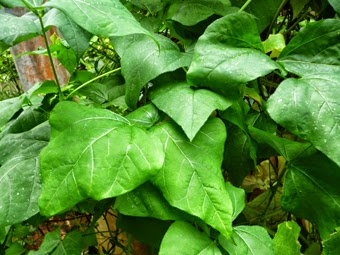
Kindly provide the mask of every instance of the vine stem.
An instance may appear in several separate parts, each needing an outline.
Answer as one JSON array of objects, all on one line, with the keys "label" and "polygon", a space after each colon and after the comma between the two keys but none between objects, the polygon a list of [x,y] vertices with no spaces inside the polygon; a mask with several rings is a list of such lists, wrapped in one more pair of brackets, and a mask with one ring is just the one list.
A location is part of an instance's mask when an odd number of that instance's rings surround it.
[{"label": "vine stem", "polygon": [[39,19],[40,25],[41,26],[44,40],[48,54],[49,59],[52,71],[56,82],[59,95],[59,101],[63,101],[63,95],[59,81],[55,68],[53,61],[52,55],[50,50],[46,34],[44,27],[43,20],[42,21],[42,16],[43,16],[41,11],[39,11],[38,10],[37,15]]},{"label": "vine stem", "polygon": [[89,84],[101,78],[118,71],[122,69],[121,68],[122,67],[117,68],[113,70],[107,72],[92,79],[84,83],[71,92],[66,98],[67,99],[73,94],[77,91]]},{"label": "vine stem", "polygon": [[252,1],[253,0],[247,0],[246,4],[245,2],[244,4],[239,10],[238,12],[242,12]]}]

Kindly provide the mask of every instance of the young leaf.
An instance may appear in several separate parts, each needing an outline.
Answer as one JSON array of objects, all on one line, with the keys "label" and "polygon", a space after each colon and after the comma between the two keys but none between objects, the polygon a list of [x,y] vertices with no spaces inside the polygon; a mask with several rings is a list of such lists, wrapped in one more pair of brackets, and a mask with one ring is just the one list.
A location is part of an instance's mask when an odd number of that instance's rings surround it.
[{"label": "young leaf", "polygon": [[70,17],[66,15],[61,11],[57,9],[53,8],[48,12],[44,16],[44,24],[47,28],[47,26],[53,26],[51,25],[57,26],[64,38],[75,53],[78,61],[89,46],[89,42],[92,35],[81,27],[76,24]]},{"label": "young leaf", "polygon": [[273,242],[265,229],[261,227],[257,226],[238,226],[234,228],[234,236],[233,234],[234,243],[230,242],[223,235],[219,235],[218,239],[222,247],[231,255],[236,255],[240,254],[245,255],[273,255],[275,254]]},{"label": "young leaf", "polygon": [[131,124],[139,126],[147,129],[152,127],[159,119],[160,118],[158,110],[153,104],[149,104],[144,106],[137,109],[126,116],[125,116],[131,123]]},{"label": "young leaf", "polygon": [[227,182],[226,185],[226,189],[229,194],[231,200],[233,205],[233,219],[234,221],[241,212],[242,212],[245,206],[245,193],[244,189],[239,188],[235,187],[229,182]]},{"label": "young leaf", "polygon": [[302,254],[300,252],[301,246],[298,240],[300,231],[300,227],[299,226],[296,222],[291,221],[289,222],[284,222],[280,224],[279,224],[277,232],[273,240],[274,242],[275,254],[278,255],[298,255]]},{"label": "young leaf", "polygon": [[38,199],[40,195],[40,179],[39,156],[41,149],[47,145],[49,138],[49,126],[46,122],[29,131],[17,134],[9,134],[3,137],[0,141],[0,200],[0,227],[17,223],[27,219],[39,212],[38,203]]},{"label": "young leaf", "polygon": [[[197,133],[207,120],[208,118],[215,109],[221,110],[225,110],[233,103],[220,95],[211,91],[204,89],[198,89],[194,90],[190,85],[185,82],[167,84],[162,86],[158,86],[152,90],[150,97],[151,101],[161,110],[169,115],[176,123],[182,127],[182,128],[191,142]],[[184,106],[186,107],[177,107],[180,105]]]},{"label": "young leaf", "polygon": [[0,129],[10,120],[15,113],[21,109],[24,98],[25,97],[21,96],[19,97],[11,98],[1,101],[0,102]]},{"label": "young leaf", "polygon": [[222,156],[226,133],[224,125],[218,118],[212,118],[203,126],[192,142],[190,142],[179,127],[173,123],[163,123],[153,128],[153,133],[160,138],[163,143],[165,154],[165,159],[163,167],[160,172],[151,179],[152,183],[161,190],[164,196],[172,206],[176,207],[200,218],[219,231],[228,238],[231,238],[232,230],[231,224],[233,211],[231,199],[225,187],[224,180],[221,170]]},{"label": "young leaf", "polygon": [[69,208],[86,198],[91,198],[99,200],[120,195],[132,190],[146,181],[158,172],[163,165],[164,155],[161,143],[157,138],[145,131],[129,123],[126,119],[106,110],[100,109],[93,109],[70,102],[62,102],[57,105],[53,111],[50,120],[51,126],[53,131],[51,140],[48,146],[41,152],[42,194],[39,203],[43,215],[53,215]]},{"label": "young leaf", "polygon": [[316,74],[299,79],[292,78],[283,81],[275,92],[268,101],[267,110],[271,117],[279,124],[286,128],[291,132],[302,138],[311,142],[314,146],[325,154],[340,166],[340,149],[339,145],[340,137],[340,105],[338,102],[340,95],[339,85],[340,87],[340,72],[338,73],[332,73]]},{"label": "young leaf", "polygon": [[189,66],[191,59],[187,54],[181,53],[177,45],[168,38],[161,35],[154,35],[154,36],[160,44],[160,50],[158,47],[149,36],[141,35],[135,35],[133,36],[117,38],[112,40],[117,51],[121,58],[122,73],[126,81],[126,95],[125,97],[127,105],[134,109],[137,105],[140,95],[141,90],[146,83],[163,73],[169,72],[185,66]]},{"label": "young leaf", "polygon": [[201,232],[196,229],[190,224],[185,222],[177,221],[170,226],[163,239],[161,245],[159,255],[171,255],[175,254],[188,255],[196,254],[213,255],[222,255],[222,254],[216,245],[206,234]]},{"label": "young leaf", "polygon": [[35,37],[39,35],[40,30],[33,21],[24,16],[20,17],[17,17],[13,15],[5,13],[0,13],[0,24],[7,24],[2,26],[2,30],[0,36],[0,53],[8,48],[21,42]]},{"label": "young leaf", "polygon": [[333,232],[336,227],[340,226],[340,193],[339,189],[340,177],[340,168],[321,153],[318,153],[311,156],[294,161],[294,163],[290,165],[284,182],[283,194],[281,202],[283,208],[297,216],[308,220],[317,225],[322,239],[328,238],[329,235]]},{"label": "young leaf", "polygon": [[131,34],[136,34],[140,33],[145,34],[149,34],[149,32],[143,28],[141,26],[119,0],[99,0],[95,1],[89,0],[52,0],[45,3],[44,6],[57,8],[63,12],[81,27],[93,34],[103,37],[123,36]]},{"label": "young leaf", "polygon": [[199,39],[196,45],[193,60],[188,72],[188,81],[194,85],[208,87],[222,93],[229,98],[235,100],[242,98],[243,94],[244,84],[261,76],[263,76],[280,67],[264,53],[257,27],[253,17],[244,12],[231,14],[217,20],[207,27],[204,33]]},{"label": "young leaf", "polygon": [[334,19],[326,19],[310,23],[298,33],[292,39],[282,52],[278,60],[285,68],[288,71],[303,77],[307,75],[313,75],[316,73],[325,73],[333,74],[340,73],[340,58],[338,57],[340,53],[340,20]]},{"label": "young leaf", "polygon": [[189,219],[188,215],[178,209],[171,206],[169,204],[160,191],[149,182],[146,183],[135,189],[127,193],[117,197],[115,203],[114,208],[124,215],[136,216],[141,217],[152,217],[157,219],[166,220],[182,220]]}]

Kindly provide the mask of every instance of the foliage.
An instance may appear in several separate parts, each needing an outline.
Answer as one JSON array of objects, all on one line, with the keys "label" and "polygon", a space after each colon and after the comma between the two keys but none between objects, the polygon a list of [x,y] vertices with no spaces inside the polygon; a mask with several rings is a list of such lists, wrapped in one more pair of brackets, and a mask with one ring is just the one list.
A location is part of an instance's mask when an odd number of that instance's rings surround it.
[{"label": "foliage", "polygon": [[[39,83],[20,96],[0,101],[0,254],[116,254],[117,250],[130,254],[134,248],[131,243],[121,243],[111,228],[113,223],[131,233],[139,240],[149,245],[155,254],[301,254],[316,247],[318,255],[322,244],[324,254],[337,254],[340,224],[340,146],[340,106],[338,102],[340,81],[340,36],[339,6],[336,1],[304,1],[186,0],[182,1],[116,0],[86,0],[14,1],[0,0],[1,5],[7,7],[26,6],[30,12],[20,18],[0,12],[0,21],[4,28],[0,34],[0,49],[2,53],[15,44],[45,33],[52,26],[58,27],[64,38],[51,37],[53,44],[42,50],[35,52],[58,58],[71,74],[70,82],[61,88],[57,80]],[[79,216],[87,218],[67,230],[63,225],[50,226],[55,219],[66,222]],[[39,229],[45,236],[41,245],[32,241]],[[106,232],[111,243],[106,246],[98,241]],[[101,221],[105,221],[106,231],[101,228]]]}]

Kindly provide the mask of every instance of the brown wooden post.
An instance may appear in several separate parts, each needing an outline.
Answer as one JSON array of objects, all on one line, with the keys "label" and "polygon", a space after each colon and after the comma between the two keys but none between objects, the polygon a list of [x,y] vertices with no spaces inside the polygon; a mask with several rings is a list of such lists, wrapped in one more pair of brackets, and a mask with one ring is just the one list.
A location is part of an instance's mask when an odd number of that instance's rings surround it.
[{"label": "brown wooden post", "polygon": [[[11,48],[11,51],[23,90],[26,91],[38,82],[42,82],[46,80],[54,80],[52,69],[48,57],[40,55],[24,55],[17,57],[16,56],[25,52],[30,52],[36,50],[40,47],[46,48],[43,37],[39,35],[38,37],[25,41],[16,45]],[[70,75],[66,69],[60,65],[59,60],[55,59],[53,60],[60,84],[63,85],[68,82]],[[5,7],[5,12],[18,16],[21,16],[26,13],[26,9],[17,7],[18,8],[6,9]],[[58,36],[61,36],[56,28],[52,28],[51,30],[46,33],[48,38],[54,33],[58,34]]]}]

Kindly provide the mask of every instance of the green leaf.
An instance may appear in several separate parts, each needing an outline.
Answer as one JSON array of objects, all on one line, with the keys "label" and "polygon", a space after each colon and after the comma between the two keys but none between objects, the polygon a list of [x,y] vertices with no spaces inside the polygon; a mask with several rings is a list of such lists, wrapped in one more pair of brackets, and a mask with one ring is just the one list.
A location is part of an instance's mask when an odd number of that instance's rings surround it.
[{"label": "green leaf", "polygon": [[158,110],[153,104],[149,104],[144,106],[137,109],[126,116],[125,117],[129,120],[131,124],[148,129],[152,127],[159,119],[160,118]]},{"label": "green leaf", "polygon": [[90,108],[70,102],[62,102],[57,105],[51,114],[50,121],[52,129],[52,139],[41,155],[42,194],[39,201],[42,215],[53,215],[63,211],[73,206],[77,203],[87,198],[92,198],[98,200],[123,194],[134,189],[156,174],[163,165],[164,155],[160,141],[156,137],[141,129],[130,124],[128,120],[107,110]]},{"label": "green leaf", "polygon": [[288,171],[284,183],[283,194],[281,202],[283,208],[292,213],[297,217],[304,218],[317,225],[322,239],[328,238],[329,235],[334,232],[334,229],[340,225],[340,194],[339,190],[340,174],[340,168],[321,153],[318,153],[311,156],[297,160],[293,164],[289,165]]},{"label": "green leaf", "polygon": [[[255,16],[259,31],[262,32],[273,20],[282,3],[282,0],[258,0],[254,1],[250,1],[250,3],[245,10],[247,12],[254,15]],[[248,0],[231,0],[232,6],[236,6],[241,8],[247,1]]]},{"label": "green leaf", "polygon": [[166,113],[179,125],[180,125],[186,134],[191,142],[197,133],[204,124],[215,109],[222,110],[226,110],[232,103],[220,95],[211,91],[204,89],[194,89],[190,87],[190,85],[185,82],[174,83],[166,84],[162,86],[156,86],[156,88],[152,90],[150,97],[151,101],[161,110]]},{"label": "green leaf", "polygon": [[273,242],[265,229],[261,227],[257,226],[236,226],[234,229],[234,233],[233,238],[235,244],[225,239],[225,236],[219,235],[218,239],[222,247],[231,255],[236,255],[240,254],[245,255],[273,255],[275,254]]},{"label": "green leaf", "polygon": [[149,34],[149,32],[143,28],[141,26],[135,19],[131,13],[121,4],[119,0],[99,0],[95,1],[87,0],[51,0],[44,4],[44,6],[57,8],[63,12],[80,26],[91,33],[101,37],[123,36],[136,33]]},{"label": "green leaf", "polygon": [[305,6],[309,1],[310,0],[290,0],[290,3],[292,7],[293,11],[293,19],[295,19],[300,13],[304,8]]},{"label": "green leaf", "polygon": [[328,0],[328,1],[330,4],[334,9],[336,11],[339,16],[340,12],[340,2],[337,0]]},{"label": "green leaf", "polygon": [[161,245],[159,255],[171,255],[175,254],[188,255],[196,254],[213,255],[221,255],[220,251],[216,245],[206,234],[201,232],[188,223],[184,222],[177,221],[170,226],[163,239]]},{"label": "green leaf", "polygon": [[263,52],[263,48],[257,28],[256,23],[251,15],[244,12],[239,13],[231,14],[217,20],[207,27],[204,33],[199,39],[195,47],[195,51],[192,63],[187,74],[189,82],[198,86],[208,87],[221,93],[231,99],[237,100],[243,97],[244,84],[259,77],[263,76],[280,67]]},{"label": "green leaf", "polygon": [[339,247],[340,239],[340,227],[338,227],[337,229],[336,227],[336,232],[332,233],[329,238],[325,239],[323,243],[323,254],[326,255],[335,255],[340,253],[340,245]]},{"label": "green leaf", "polygon": [[19,17],[10,14],[4,13],[0,13],[0,24],[6,24],[2,26],[2,31],[0,35],[0,53],[8,48],[21,42],[35,37],[39,35],[40,30],[39,29],[34,22],[25,16]]},{"label": "green leaf", "polygon": [[23,95],[19,97],[17,97],[8,99],[1,101],[0,102],[0,130],[13,116],[13,115],[21,109],[24,99]]},{"label": "green leaf", "polygon": [[151,179],[152,183],[161,190],[164,196],[172,206],[176,207],[200,218],[219,231],[229,239],[233,230],[231,226],[233,210],[230,196],[226,190],[221,170],[222,156],[226,133],[224,125],[218,118],[212,118],[203,126],[191,143],[177,124],[164,122],[152,129],[154,134],[160,138],[163,143],[165,154],[165,159],[163,167],[160,172]]},{"label": "green leaf", "polygon": [[24,3],[20,0],[0,0],[0,4],[4,6],[5,7],[9,8],[16,7],[26,7]]},{"label": "green leaf", "polygon": [[41,149],[47,145],[49,138],[49,127],[46,122],[29,131],[17,134],[9,134],[0,140],[0,198],[0,226],[12,225],[27,219],[39,212],[38,203],[38,199],[40,195],[40,191],[39,156]]},{"label": "green leaf", "polygon": [[164,4],[162,0],[130,0],[129,2],[134,5],[146,10],[152,13],[155,13],[160,11],[164,8]]},{"label": "green leaf", "polygon": [[30,255],[44,255],[49,254],[58,246],[61,241],[60,232],[60,228],[59,228],[54,231],[50,232],[48,232],[44,237],[44,239],[42,243],[37,251],[31,251],[27,254]]},{"label": "green leaf", "polygon": [[140,96],[140,92],[144,85],[151,80],[163,73],[169,72],[190,64],[191,59],[187,54],[181,53],[177,45],[168,38],[161,35],[153,35],[160,44],[160,48],[156,45],[150,37],[142,35],[136,35],[134,36],[118,38],[112,40],[116,50],[121,58],[122,73],[126,81],[126,94],[125,99],[128,106],[135,109]]},{"label": "green leaf", "polygon": [[186,26],[192,26],[206,19],[214,14],[217,14],[221,16],[228,14],[228,8],[232,4],[228,3],[223,4],[220,0],[187,0],[183,2],[175,2],[170,8],[168,12],[172,14],[170,18],[173,20],[178,22]]},{"label": "green leaf", "polygon": [[249,172],[253,170],[255,166],[256,148],[248,134],[240,129],[238,126],[232,126],[228,128],[228,136],[226,142],[224,154],[223,168],[228,172],[228,176],[230,181],[236,186],[240,186],[244,178]]},{"label": "green leaf", "polygon": [[334,19],[327,19],[310,23],[298,33],[293,38],[285,48],[280,55],[278,62],[282,64],[286,70],[303,77],[307,75],[313,75],[316,73],[340,73],[340,59],[338,56],[340,53],[340,42],[339,38],[340,28],[340,20]]},{"label": "green leaf", "polygon": [[233,219],[234,221],[237,217],[243,210],[245,206],[245,193],[244,189],[239,188],[235,187],[229,182],[227,182],[226,185],[226,189],[229,194],[231,201],[233,205]]},{"label": "green leaf", "polygon": [[[313,149],[310,143],[305,143],[297,142],[283,138],[278,137],[274,135],[253,127],[249,127],[249,132],[252,138],[256,140],[260,145],[267,145],[274,149],[278,154],[284,157],[287,161],[291,161],[298,157],[303,156],[301,155],[307,153],[307,150],[313,151]],[[265,146],[262,150],[266,150]]]},{"label": "green leaf", "polygon": [[314,146],[325,154],[340,166],[340,149],[339,145],[340,137],[340,107],[338,100],[340,93],[339,87],[340,85],[340,73],[332,73],[316,74],[300,79],[291,78],[283,81],[273,95],[268,99],[267,110],[270,115],[277,123],[286,128],[291,132],[302,138],[311,142]]},{"label": "green leaf", "polygon": [[273,240],[274,240],[275,255],[298,255],[302,254],[300,252],[301,246],[298,240],[300,232],[300,228],[299,225],[295,222],[291,221],[287,222],[287,221],[280,224],[279,224],[277,232]]},{"label": "green leaf", "polygon": [[169,204],[160,191],[154,186],[150,182],[146,182],[146,183],[135,189],[127,193],[117,197],[115,202],[114,209],[125,215],[143,217],[151,217],[163,220],[177,220],[190,219],[184,212],[177,209],[169,205]]},{"label": "green leaf", "polygon": [[90,40],[91,34],[89,33],[81,27],[76,24],[70,17],[66,15],[61,11],[53,8],[48,12],[44,16],[44,23],[45,27],[55,25],[53,26],[57,26],[64,38],[67,42],[76,55],[77,59],[81,59],[80,58],[89,46],[89,42]]}]

